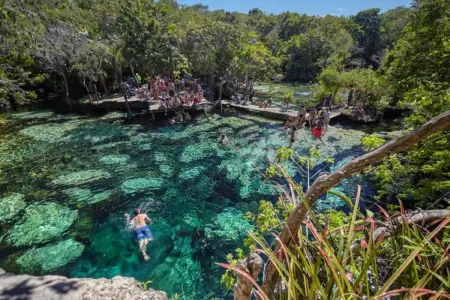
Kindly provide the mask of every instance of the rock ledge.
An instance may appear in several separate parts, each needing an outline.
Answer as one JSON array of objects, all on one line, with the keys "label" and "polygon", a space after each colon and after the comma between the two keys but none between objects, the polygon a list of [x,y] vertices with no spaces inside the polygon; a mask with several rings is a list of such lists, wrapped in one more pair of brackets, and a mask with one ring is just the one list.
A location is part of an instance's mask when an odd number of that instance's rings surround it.
[{"label": "rock ledge", "polygon": [[27,275],[16,275],[11,273],[7,273],[2,269],[0,269],[0,300],[20,300],[24,299],[31,300],[128,300],[167,300],[167,296],[165,292],[152,290],[144,291],[139,287],[135,279],[117,276],[111,279],[97,279],[81,278],[71,279],[61,276],[43,276],[39,277]]}]

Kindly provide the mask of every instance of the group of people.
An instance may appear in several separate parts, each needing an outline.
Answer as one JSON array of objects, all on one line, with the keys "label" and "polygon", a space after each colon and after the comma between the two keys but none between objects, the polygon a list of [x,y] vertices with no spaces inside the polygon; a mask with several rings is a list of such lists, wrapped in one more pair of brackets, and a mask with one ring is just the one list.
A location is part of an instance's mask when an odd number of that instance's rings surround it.
[{"label": "group of people", "polygon": [[182,86],[181,82],[175,82],[167,77],[163,78],[157,77],[155,78],[150,78],[147,91],[140,89],[140,92],[145,100],[150,100],[157,101],[162,108],[176,108],[181,107],[184,105],[195,105],[200,103],[204,97],[204,94],[201,85],[196,81],[190,84],[186,83]]},{"label": "group of people", "polygon": [[305,123],[308,123],[309,129],[310,127],[312,137],[316,139],[320,139],[328,130],[329,123],[331,118],[330,110],[329,107],[324,107],[319,111],[315,108],[311,109],[308,114],[306,107],[302,106],[299,111],[296,117],[292,117],[287,120],[284,126],[285,129],[291,130],[291,141],[294,142],[296,137],[296,132],[298,129],[303,127]]}]

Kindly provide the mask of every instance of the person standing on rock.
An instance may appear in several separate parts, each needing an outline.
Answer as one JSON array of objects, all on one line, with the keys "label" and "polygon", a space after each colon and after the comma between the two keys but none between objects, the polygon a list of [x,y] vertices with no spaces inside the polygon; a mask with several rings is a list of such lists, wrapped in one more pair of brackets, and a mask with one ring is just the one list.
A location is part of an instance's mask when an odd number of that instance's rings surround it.
[{"label": "person standing on rock", "polygon": [[149,260],[149,257],[146,252],[146,248],[149,242],[153,241],[152,234],[146,223],[154,223],[147,215],[148,214],[141,213],[140,209],[135,209],[133,212],[135,217],[131,219],[129,214],[125,214],[126,223],[134,226],[136,237],[139,243],[139,248],[145,260]]}]

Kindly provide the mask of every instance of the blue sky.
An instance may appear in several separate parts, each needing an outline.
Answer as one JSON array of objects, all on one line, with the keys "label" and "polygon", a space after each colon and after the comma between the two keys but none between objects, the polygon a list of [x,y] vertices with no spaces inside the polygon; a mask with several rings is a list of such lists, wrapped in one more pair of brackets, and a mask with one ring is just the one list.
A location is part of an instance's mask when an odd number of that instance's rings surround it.
[{"label": "blue sky", "polygon": [[384,11],[399,6],[410,6],[411,0],[329,0],[178,0],[179,4],[191,5],[199,3],[206,5],[212,10],[219,9],[223,9],[229,11],[237,11],[246,13],[251,9],[256,7],[267,13],[274,13],[276,14],[287,11],[303,13],[310,15],[324,15],[328,14],[345,15],[353,15],[362,10],[375,7],[380,8]]}]

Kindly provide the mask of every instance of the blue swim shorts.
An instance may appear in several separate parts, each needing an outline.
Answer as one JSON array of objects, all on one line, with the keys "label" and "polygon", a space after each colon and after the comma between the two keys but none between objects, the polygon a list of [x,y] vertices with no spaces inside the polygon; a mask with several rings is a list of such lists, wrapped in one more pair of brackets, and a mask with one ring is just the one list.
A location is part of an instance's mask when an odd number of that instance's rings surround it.
[{"label": "blue swim shorts", "polygon": [[136,236],[138,240],[147,239],[152,239],[152,234],[148,226],[143,226],[135,230],[136,233]]}]

